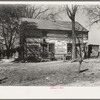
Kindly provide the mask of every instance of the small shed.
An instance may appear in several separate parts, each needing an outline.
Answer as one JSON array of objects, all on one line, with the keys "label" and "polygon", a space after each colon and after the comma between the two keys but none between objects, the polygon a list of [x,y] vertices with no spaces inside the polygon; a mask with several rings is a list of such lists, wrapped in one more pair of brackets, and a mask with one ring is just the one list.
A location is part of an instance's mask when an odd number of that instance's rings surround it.
[{"label": "small shed", "polygon": [[95,58],[100,56],[99,54],[100,50],[100,45],[96,44],[89,44],[88,47],[88,58]]}]

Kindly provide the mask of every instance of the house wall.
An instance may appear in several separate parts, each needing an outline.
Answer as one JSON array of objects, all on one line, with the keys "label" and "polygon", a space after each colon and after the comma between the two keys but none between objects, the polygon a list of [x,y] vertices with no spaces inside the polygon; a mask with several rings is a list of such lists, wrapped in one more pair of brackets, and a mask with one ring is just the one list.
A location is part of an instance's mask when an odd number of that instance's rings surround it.
[{"label": "house wall", "polygon": [[67,49],[68,37],[68,33],[65,31],[49,31],[47,34],[47,36],[46,41],[50,43],[54,43],[55,47],[55,57],[58,58],[63,59],[64,54],[67,54]]},{"label": "house wall", "polygon": [[[71,32],[65,31],[60,31],[54,30],[56,31],[50,30],[46,30],[45,29],[46,33],[44,36],[42,32],[44,31],[42,30],[34,30],[30,32],[30,34],[27,33],[26,36],[28,38],[36,38],[36,36],[39,37],[37,39],[41,38],[40,39],[40,40],[44,38],[45,39],[47,43],[53,43],[55,47],[54,50],[55,48],[54,52],[55,50],[54,54],[55,52],[55,57],[58,58],[64,59],[63,58],[65,53],[67,56],[68,51],[67,50],[67,43],[72,43],[72,37]],[[83,38],[83,35],[78,34],[79,37]],[[37,35],[35,34],[39,34]]]},{"label": "house wall", "polygon": [[55,57],[58,58],[63,59],[64,54],[67,54],[67,41],[66,40],[62,40],[53,38],[49,38],[45,40],[50,43],[54,43],[55,47]]}]

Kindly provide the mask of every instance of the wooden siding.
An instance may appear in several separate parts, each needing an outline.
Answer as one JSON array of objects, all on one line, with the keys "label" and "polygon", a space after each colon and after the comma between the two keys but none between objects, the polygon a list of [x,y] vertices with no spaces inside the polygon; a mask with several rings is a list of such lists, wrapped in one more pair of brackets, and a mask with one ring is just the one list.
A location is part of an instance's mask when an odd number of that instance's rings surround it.
[{"label": "wooden siding", "polygon": [[[30,43],[34,45],[34,43],[39,44],[41,43],[39,42],[43,42],[43,39],[45,39],[47,43],[47,50],[49,53],[49,49],[48,44],[50,43],[54,44],[54,50],[55,56],[56,58],[60,57],[58,58],[63,59],[65,53],[67,56],[68,50],[66,49],[68,49],[67,45],[68,43],[72,43],[72,37],[71,32],[65,31],[59,31],[47,30],[49,31],[45,30],[45,32],[42,30],[33,30],[29,35],[28,33],[26,34],[27,40],[26,38],[27,44],[31,44]],[[83,33],[79,32],[81,33],[77,33],[77,37],[79,37],[81,42],[84,42],[84,40],[87,40],[85,41],[86,43],[88,39],[88,33]],[[77,40],[76,41],[78,44]],[[44,34],[45,33],[47,34]]]},{"label": "wooden siding", "polygon": [[66,31],[48,31],[47,35],[48,39],[49,37],[52,38],[68,38],[68,32]]},{"label": "wooden siding", "polygon": [[47,38],[46,41],[50,43],[54,43],[55,45],[55,54],[67,54],[67,41],[66,40],[62,40],[54,38]]}]

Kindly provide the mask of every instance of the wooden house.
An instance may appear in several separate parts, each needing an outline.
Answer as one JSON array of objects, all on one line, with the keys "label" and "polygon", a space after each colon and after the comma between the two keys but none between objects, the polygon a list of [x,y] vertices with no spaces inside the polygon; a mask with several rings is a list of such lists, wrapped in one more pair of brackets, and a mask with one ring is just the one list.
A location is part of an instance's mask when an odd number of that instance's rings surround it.
[{"label": "wooden house", "polygon": [[[41,52],[39,50],[41,49],[39,49],[40,47],[43,52],[45,51],[49,54],[53,53],[56,59],[63,59],[64,55],[69,56],[67,55],[71,55],[72,49],[72,25],[70,21],[56,21],[44,20],[38,19],[26,18],[22,18],[21,23],[21,35],[20,33],[21,44],[24,44],[25,41],[26,49],[25,48],[26,52],[25,51],[26,56],[29,52],[30,51],[32,51],[32,48],[37,50],[34,51],[33,49],[33,52],[37,51]],[[76,32],[75,30],[77,36],[80,40],[80,43],[85,45],[88,41],[88,30],[82,26],[82,25],[77,22],[75,24],[75,28]],[[79,43],[77,39],[76,40],[76,44],[78,45]],[[31,48],[31,50],[28,50],[28,48]],[[24,37],[23,39],[21,38]]]}]

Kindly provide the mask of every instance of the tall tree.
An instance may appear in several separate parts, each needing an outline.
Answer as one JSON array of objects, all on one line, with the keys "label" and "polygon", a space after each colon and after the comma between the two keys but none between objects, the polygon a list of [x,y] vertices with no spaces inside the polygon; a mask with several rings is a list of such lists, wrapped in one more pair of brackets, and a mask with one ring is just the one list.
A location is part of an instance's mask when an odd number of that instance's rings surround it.
[{"label": "tall tree", "polygon": [[0,23],[1,31],[0,35],[4,38],[4,41],[7,52],[7,58],[9,58],[10,54],[10,48],[11,50],[14,46],[14,43],[17,37],[19,25],[19,20],[21,16],[20,11],[20,9],[21,11],[20,6],[16,5],[17,6],[13,5],[0,5]]},{"label": "tall tree", "polygon": [[0,5],[0,26],[2,31],[0,35],[4,38],[4,41],[7,52],[7,56],[9,59],[10,53],[10,49],[14,47],[14,43],[16,42],[16,38],[18,40],[17,38],[19,38],[19,34],[20,20],[22,17],[29,18],[35,18],[33,19],[39,18],[43,15],[44,16],[43,14],[49,10],[49,8],[47,7],[42,6],[44,5]]},{"label": "tall tree", "polygon": [[64,7],[68,16],[71,20],[72,24],[72,59],[75,59],[76,57],[76,39],[75,26],[75,18],[78,7],[77,5],[71,5],[71,7],[67,5],[64,6]]}]

